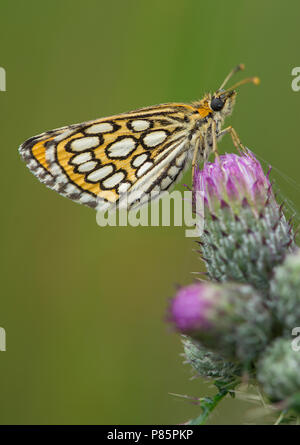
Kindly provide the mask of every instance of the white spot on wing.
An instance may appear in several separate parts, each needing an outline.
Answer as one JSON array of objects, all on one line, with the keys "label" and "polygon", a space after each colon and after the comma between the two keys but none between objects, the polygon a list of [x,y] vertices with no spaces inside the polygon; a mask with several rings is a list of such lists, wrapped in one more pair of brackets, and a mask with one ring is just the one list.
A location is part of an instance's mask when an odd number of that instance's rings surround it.
[{"label": "white spot on wing", "polygon": [[172,179],[171,178],[167,176],[168,177],[163,178],[163,180],[161,182],[161,187],[163,190],[167,188],[172,182]]},{"label": "white spot on wing", "polygon": [[136,174],[137,177],[140,177],[152,167],[153,163],[151,162],[145,162],[138,170]]},{"label": "white spot on wing", "polygon": [[89,194],[85,193],[82,193],[80,196],[79,201],[84,204],[92,201],[92,200]]},{"label": "white spot on wing", "polygon": [[99,168],[94,171],[87,176],[87,180],[91,181],[92,182],[97,182],[102,179],[109,175],[113,172],[113,168],[112,165],[106,165],[104,166]]},{"label": "white spot on wing", "polygon": [[145,120],[138,119],[131,122],[131,127],[136,131],[142,131],[148,129],[150,126],[150,122],[146,120]]},{"label": "white spot on wing", "polygon": [[96,136],[91,136],[89,137],[85,137],[76,139],[71,142],[71,149],[76,152],[77,151],[81,151],[93,148],[99,146],[100,142],[99,138]]},{"label": "white spot on wing", "polygon": [[173,166],[169,168],[168,173],[168,175],[172,177],[173,179],[176,176],[179,170],[174,164]]},{"label": "white spot on wing", "polygon": [[78,171],[82,173],[84,173],[92,171],[97,166],[97,162],[95,161],[88,161],[78,166]]},{"label": "white spot on wing", "polygon": [[184,153],[183,153],[179,156],[176,158],[176,164],[178,167],[182,166],[183,162],[184,163],[186,155],[185,151]]},{"label": "white spot on wing", "polygon": [[105,122],[103,123],[95,124],[89,127],[84,131],[89,134],[93,134],[109,132],[113,131],[113,126],[111,123]]},{"label": "white spot on wing", "polygon": [[135,148],[136,144],[134,139],[129,137],[126,137],[112,144],[108,149],[108,153],[110,157],[114,158],[118,158],[127,157]]},{"label": "white spot on wing", "polygon": [[148,158],[147,154],[144,153],[139,155],[133,160],[132,165],[137,168],[138,167],[142,165],[146,160]]},{"label": "white spot on wing", "polygon": [[119,185],[118,192],[119,194],[124,193],[130,188],[131,184],[130,182],[124,182]]},{"label": "white spot on wing", "polygon": [[165,131],[155,131],[148,133],[143,139],[144,144],[148,147],[154,147],[160,144],[166,139],[167,135]]},{"label": "white spot on wing", "polygon": [[74,131],[75,130],[68,130],[64,131],[60,134],[54,138],[55,143],[56,142],[59,142],[64,139],[70,136]]},{"label": "white spot on wing", "polygon": [[56,176],[59,176],[61,172],[61,170],[60,166],[56,165],[52,165],[51,168],[51,173]]},{"label": "white spot on wing", "polygon": [[112,188],[116,186],[118,184],[124,179],[125,175],[123,172],[116,172],[111,176],[103,181],[102,183],[105,188]]},{"label": "white spot on wing", "polygon": [[38,165],[38,163],[33,159],[31,159],[28,163],[29,168],[32,169],[36,168]]},{"label": "white spot on wing", "polygon": [[65,193],[68,194],[77,193],[78,191],[76,187],[72,184],[68,184],[65,189]]},{"label": "white spot on wing", "polygon": [[90,152],[86,152],[75,156],[72,158],[72,163],[78,165],[91,160],[92,158],[92,156]]}]

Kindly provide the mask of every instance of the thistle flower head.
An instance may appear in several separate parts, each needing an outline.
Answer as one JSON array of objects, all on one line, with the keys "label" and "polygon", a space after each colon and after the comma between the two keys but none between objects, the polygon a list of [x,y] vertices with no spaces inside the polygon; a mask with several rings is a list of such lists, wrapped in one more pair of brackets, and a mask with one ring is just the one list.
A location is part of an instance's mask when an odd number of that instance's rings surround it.
[{"label": "thistle flower head", "polygon": [[200,341],[203,346],[223,355],[227,359],[237,359],[248,365],[260,352],[268,340],[270,333],[270,316],[263,304],[260,295],[250,286],[233,283],[219,284],[203,282],[185,287],[179,290],[172,301],[170,307],[170,320],[175,326],[178,331],[191,337],[196,341]]},{"label": "thistle flower head", "polygon": [[268,197],[272,195],[271,184],[268,178],[265,174],[260,164],[251,152],[249,151],[241,157],[235,154],[228,154],[220,156],[215,162],[205,164],[202,170],[197,169],[194,179],[194,190],[204,192],[204,197],[205,203],[209,208],[213,212],[221,206],[227,204],[234,208],[239,207],[248,203],[256,208],[264,205]]},{"label": "thistle flower head", "polygon": [[282,262],[287,253],[293,250],[294,244],[294,235],[290,224],[286,219],[282,211],[282,207],[276,202],[268,176],[264,174],[262,167],[249,150],[244,155],[228,154],[221,156],[212,163],[205,164],[202,171],[198,170],[194,177],[194,192],[204,194],[204,231],[202,237],[202,251],[210,279],[217,281],[236,281],[251,284],[258,289],[269,289],[273,268]]},{"label": "thistle flower head", "polygon": [[194,331],[210,329],[212,326],[212,310],[218,302],[218,298],[219,290],[212,285],[203,284],[199,283],[200,284],[194,284],[181,288],[176,295],[176,297],[172,300],[170,310],[170,318],[177,330],[183,333],[190,333]]}]

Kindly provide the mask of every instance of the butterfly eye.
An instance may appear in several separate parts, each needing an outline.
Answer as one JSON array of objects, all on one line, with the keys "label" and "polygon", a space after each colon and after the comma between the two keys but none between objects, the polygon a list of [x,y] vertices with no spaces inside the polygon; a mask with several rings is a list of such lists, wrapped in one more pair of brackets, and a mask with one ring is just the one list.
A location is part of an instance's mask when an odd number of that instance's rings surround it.
[{"label": "butterfly eye", "polygon": [[224,106],[225,102],[221,99],[218,97],[213,97],[211,101],[211,102],[210,106],[213,111],[220,111]]}]

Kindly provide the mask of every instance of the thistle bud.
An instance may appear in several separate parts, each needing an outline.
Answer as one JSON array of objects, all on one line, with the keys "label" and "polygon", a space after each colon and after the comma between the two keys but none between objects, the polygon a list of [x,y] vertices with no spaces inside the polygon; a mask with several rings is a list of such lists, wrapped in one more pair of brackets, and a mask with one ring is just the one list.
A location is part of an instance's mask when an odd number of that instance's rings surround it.
[{"label": "thistle bud", "polygon": [[296,408],[300,413],[300,406],[299,402],[300,396],[300,351],[293,350],[291,339],[278,338],[267,348],[258,364],[257,377],[264,391],[272,402],[285,402],[285,408]]},{"label": "thistle bud", "polygon": [[227,359],[241,361],[246,367],[256,358],[266,345],[270,336],[271,327],[270,314],[263,304],[261,296],[250,286],[233,283],[227,283],[222,285],[205,282],[181,288],[171,302],[170,311],[170,320],[178,331],[191,337],[195,340],[200,342],[203,346],[223,355]]},{"label": "thistle bud", "polygon": [[240,366],[225,359],[220,355],[207,349],[198,342],[186,336],[183,336],[184,353],[186,360],[200,376],[205,378],[220,379],[224,382],[229,381],[241,375],[241,370]]},{"label": "thistle bud", "polygon": [[294,245],[292,229],[282,212],[282,208],[276,202],[269,179],[264,173],[261,166],[252,153],[249,152],[240,156],[233,154],[227,154],[221,157],[214,162],[205,164],[203,170],[196,171],[194,178],[194,191],[204,192],[204,231],[202,239],[202,251],[210,279],[218,281],[228,281],[232,280],[244,283],[249,283],[260,289],[268,289],[273,268],[282,262],[286,254],[292,250]]},{"label": "thistle bud", "polygon": [[292,331],[295,327],[300,327],[300,249],[297,249],[294,253],[287,256],[282,264],[275,269],[274,273],[274,277],[271,283],[271,305],[274,309],[274,313],[279,323],[282,327],[284,334],[291,335]]}]

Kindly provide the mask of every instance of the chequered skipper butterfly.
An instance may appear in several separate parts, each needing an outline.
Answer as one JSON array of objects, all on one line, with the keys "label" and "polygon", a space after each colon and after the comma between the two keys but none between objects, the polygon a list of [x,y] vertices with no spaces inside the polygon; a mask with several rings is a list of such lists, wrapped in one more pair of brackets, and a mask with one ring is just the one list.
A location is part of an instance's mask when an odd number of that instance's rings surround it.
[{"label": "chequered skipper butterfly", "polygon": [[236,71],[243,69],[243,65],[239,65],[229,73],[221,87],[212,95],[207,93],[201,100],[191,104],[175,103],[164,104],[140,109],[134,111],[92,121],[72,125],[49,131],[29,139],[20,146],[20,153],[29,168],[38,179],[52,189],[73,200],[99,210],[105,210],[114,205],[121,205],[122,197],[126,195],[128,207],[138,206],[150,196],[159,196],[165,191],[169,190],[179,179],[184,170],[192,163],[193,169],[198,161],[206,161],[211,152],[217,153],[217,141],[226,133],[230,133],[236,148],[242,147],[233,127],[221,128],[225,117],[231,114],[235,100],[236,93],[234,88],[248,82],[258,83],[258,78],[247,78],[224,91],[223,87]]}]

